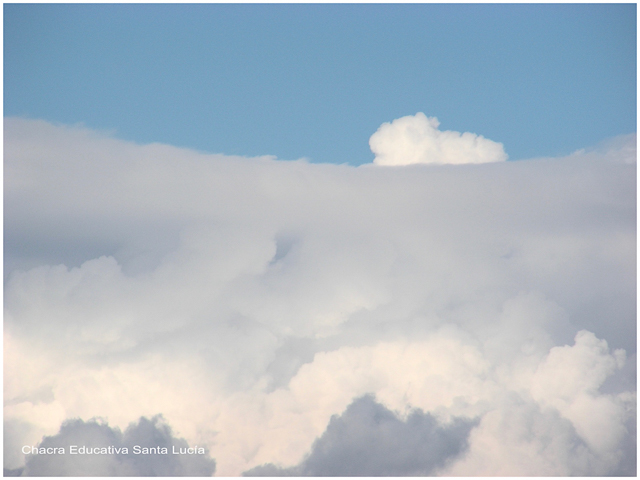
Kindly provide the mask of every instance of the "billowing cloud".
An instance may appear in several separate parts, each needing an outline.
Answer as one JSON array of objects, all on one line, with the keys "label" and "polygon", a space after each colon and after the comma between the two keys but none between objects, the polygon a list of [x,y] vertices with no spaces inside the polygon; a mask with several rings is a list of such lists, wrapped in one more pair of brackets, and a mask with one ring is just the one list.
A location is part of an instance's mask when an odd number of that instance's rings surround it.
[{"label": "billowing cloud", "polygon": [[383,123],[371,137],[369,141],[370,148],[375,155],[374,163],[378,165],[393,166],[415,164],[456,164],[496,162],[505,161],[508,157],[501,144],[469,132],[441,131],[437,128],[441,125],[436,117],[427,117],[423,112],[419,112],[414,116],[406,116],[392,121]]},{"label": "billowing cloud", "polygon": [[[636,333],[636,176],[635,135],[565,157],[442,168],[386,169],[204,154],[162,145],[135,145],[84,128],[5,118],[4,459],[8,470],[26,466],[21,445],[36,445],[70,419],[106,418],[110,429],[124,431],[133,420],[162,414],[178,438],[208,448],[218,475],[233,476],[270,463],[284,473],[303,468],[325,471],[338,448],[356,447],[367,427],[383,446],[385,434],[368,422],[368,414],[380,413],[391,431],[445,433],[458,439],[459,453],[430,446],[422,471],[452,475],[635,475]],[[448,429],[458,418],[476,422],[459,437]],[[386,465],[396,465],[403,452],[389,448]],[[408,418],[419,408],[422,423],[415,430]]]},{"label": "billowing cloud", "polygon": [[243,474],[247,476],[428,476],[465,450],[469,432],[474,424],[472,420],[457,419],[448,425],[439,425],[434,417],[419,410],[412,411],[404,421],[371,397],[365,396],[353,401],[342,415],[332,417],[325,432],[313,445],[310,453],[300,465],[284,469],[269,464],[257,467]]},{"label": "billowing cloud", "polygon": [[120,430],[111,428],[108,424],[94,420],[86,422],[79,419],[66,421],[61,427],[58,434],[45,438],[37,445],[23,446],[22,450],[27,449],[26,464],[21,476],[211,476],[215,470],[215,463],[204,450],[200,450],[197,446],[189,446],[184,439],[174,438],[170,429],[159,416],[151,419],[142,418],[136,423],[130,425],[123,434]]}]

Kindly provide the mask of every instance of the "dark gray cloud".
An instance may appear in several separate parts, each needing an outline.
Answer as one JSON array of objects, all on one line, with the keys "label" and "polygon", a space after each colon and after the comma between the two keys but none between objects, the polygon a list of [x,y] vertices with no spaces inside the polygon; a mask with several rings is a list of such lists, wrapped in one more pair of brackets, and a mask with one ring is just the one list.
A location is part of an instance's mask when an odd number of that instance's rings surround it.
[{"label": "dark gray cloud", "polygon": [[[24,470],[16,469],[7,473],[20,473],[24,476],[211,476],[215,470],[215,461],[207,454],[192,454],[186,453],[189,446],[184,439],[174,437],[169,426],[165,424],[159,415],[151,419],[141,417],[137,424],[131,424],[123,433],[118,429],[94,420],[85,422],[79,419],[65,421],[57,435],[45,437],[39,444],[39,448],[64,447],[64,453],[40,454],[28,454]],[[98,453],[87,454],[82,452],[81,447],[89,449],[97,447],[111,447],[115,453],[102,454]],[[77,446],[76,453],[72,454],[72,446]],[[142,449],[146,447],[156,449],[147,451]],[[162,453],[164,448],[167,453]],[[141,448],[134,450],[136,446]]]},{"label": "dark gray cloud", "polygon": [[24,468],[20,467],[22,468],[10,469],[4,468],[3,471],[3,476],[8,477],[14,477],[21,476],[24,470]]},{"label": "dark gray cloud", "polygon": [[263,465],[244,472],[243,476],[422,476],[431,475],[468,448],[467,438],[476,421],[464,419],[456,419],[446,425],[439,425],[435,417],[418,409],[411,412],[406,420],[402,420],[383,405],[375,401],[372,396],[366,395],[352,402],[343,414],[332,417],[326,430],[314,443],[310,453],[299,465],[288,468],[280,468],[272,464]]}]

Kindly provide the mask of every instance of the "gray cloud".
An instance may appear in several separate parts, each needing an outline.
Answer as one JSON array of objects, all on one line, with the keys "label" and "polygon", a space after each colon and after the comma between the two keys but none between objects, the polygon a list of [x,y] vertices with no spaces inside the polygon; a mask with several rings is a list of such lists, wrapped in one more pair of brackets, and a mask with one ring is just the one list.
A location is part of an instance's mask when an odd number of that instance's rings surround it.
[{"label": "gray cloud", "polygon": [[[141,418],[137,424],[131,424],[123,433],[118,429],[96,421],[68,420],[61,427],[57,435],[46,437],[38,444],[39,448],[64,447],[64,454],[33,454],[27,455],[26,465],[21,476],[211,476],[215,470],[215,461],[210,458],[208,454],[174,454],[173,449],[178,452],[189,447],[185,440],[173,437],[171,430],[158,416],[151,419]],[[71,453],[71,445],[90,448],[97,447],[114,447],[118,449],[128,448],[127,453],[96,454]],[[153,454],[135,453],[134,446],[155,448],[161,452],[160,448],[167,448],[168,454]]]},{"label": "gray cloud", "polygon": [[430,475],[467,449],[467,435],[476,422],[462,419],[457,419],[444,426],[440,425],[434,417],[419,410],[413,410],[403,422],[392,412],[369,396],[364,396],[350,404],[342,415],[332,417],[323,435],[314,442],[310,453],[297,467],[279,468],[271,464],[260,466],[245,472],[243,476],[425,476]]},{"label": "gray cloud", "polygon": [[35,445],[70,418],[108,417],[110,428],[124,431],[132,420],[160,413],[191,444],[206,445],[217,462],[216,473],[235,476],[260,465],[299,465],[335,415],[343,412],[354,399],[371,392],[390,411],[418,409],[439,419],[478,418],[480,424],[470,432],[467,452],[442,468],[443,474],[600,475],[632,471],[636,384],[636,186],[635,135],[561,158],[459,165],[408,165],[401,168],[355,167],[212,155],[161,145],[136,145],[82,128],[5,118],[4,221],[5,254],[4,329],[5,468],[24,467],[20,445]]}]

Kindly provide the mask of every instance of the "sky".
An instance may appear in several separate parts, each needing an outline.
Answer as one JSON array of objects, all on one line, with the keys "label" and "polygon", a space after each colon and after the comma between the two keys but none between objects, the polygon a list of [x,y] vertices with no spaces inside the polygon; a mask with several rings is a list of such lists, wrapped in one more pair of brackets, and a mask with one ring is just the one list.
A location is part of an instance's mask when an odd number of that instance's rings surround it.
[{"label": "sky", "polygon": [[305,157],[315,162],[357,165],[373,160],[366,140],[384,122],[420,112],[437,117],[445,130],[476,133],[502,143],[511,159],[564,155],[611,137],[636,132],[636,4],[504,4],[488,5],[414,4],[186,5],[8,4],[4,6],[4,115],[42,119],[114,132],[119,138],[144,143],[158,142],[214,153],[241,155],[274,155],[287,161]]},{"label": "sky", "polygon": [[10,476],[633,476],[637,474],[637,179],[635,5],[8,5],[4,5],[4,331],[4,473]]}]

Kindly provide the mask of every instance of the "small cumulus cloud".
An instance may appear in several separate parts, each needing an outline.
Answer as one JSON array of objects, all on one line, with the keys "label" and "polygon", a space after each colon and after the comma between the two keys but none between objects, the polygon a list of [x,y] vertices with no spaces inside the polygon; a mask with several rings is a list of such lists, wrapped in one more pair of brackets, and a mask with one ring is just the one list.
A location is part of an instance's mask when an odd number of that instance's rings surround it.
[{"label": "small cumulus cloud", "polygon": [[459,164],[496,162],[505,161],[508,157],[504,150],[503,145],[470,132],[442,131],[438,129],[440,123],[436,117],[427,117],[424,113],[420,112],[413,116],[407,116],[382,124],[369,140],[370,147],[375,156],[374,162],[376,165],[393,166],[416,164]]}]

